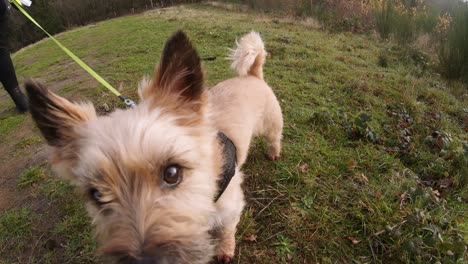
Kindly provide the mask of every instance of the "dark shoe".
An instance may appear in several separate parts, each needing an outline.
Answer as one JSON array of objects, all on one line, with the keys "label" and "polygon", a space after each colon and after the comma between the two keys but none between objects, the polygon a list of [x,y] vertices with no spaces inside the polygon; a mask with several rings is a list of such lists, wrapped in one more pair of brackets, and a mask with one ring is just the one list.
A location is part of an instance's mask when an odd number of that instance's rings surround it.
[{"label": "dark shoe", "polygon": [[17,87],[11,90],[8,90],[8,92],[13,100],[15,104],[18,111],[22,113],[27,112],[28,110],[28,100],[27,98],[19,88],[20,87]]}]

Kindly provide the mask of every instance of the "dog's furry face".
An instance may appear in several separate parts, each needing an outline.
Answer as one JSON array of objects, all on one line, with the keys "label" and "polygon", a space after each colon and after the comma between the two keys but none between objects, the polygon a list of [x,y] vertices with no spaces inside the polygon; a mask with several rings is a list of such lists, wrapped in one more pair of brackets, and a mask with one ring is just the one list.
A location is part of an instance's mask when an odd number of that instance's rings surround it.
[{"label": "dog's furry face", "polygon": [[98,252],[124,263],[133,263],[139,261],[149,261],[143,263],[206,263],[213,256],[214,246],[209,233],[215,213],[213,198],[216,190],[215,181],[221,170],[221,165],[215,130],[206,115],[206,92],[203,86],[203,75],[198,55],[183,32],[177,32],[166,44],[161,61],[152,81],[141,82],[139,93],[142,100],[137,108],[124,111],[118,110],[108,116],[97,117],[94,108],[90,105],[74,104],[52,93],[39,84],[30,81],[26,86],[30,101],[32,115],[38,126],[52,148],[52,165],[56,172],[79,187],[95,226],[95,234],[100,245]]}]

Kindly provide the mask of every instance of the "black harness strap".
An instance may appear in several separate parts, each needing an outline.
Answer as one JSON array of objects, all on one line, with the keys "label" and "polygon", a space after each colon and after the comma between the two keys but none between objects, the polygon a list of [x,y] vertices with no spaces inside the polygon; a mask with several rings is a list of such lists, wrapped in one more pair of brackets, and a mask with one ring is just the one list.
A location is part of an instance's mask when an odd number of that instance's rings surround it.
[{"label": "black harness strap", "polygon": [[237,162],[236,147],[232,141],[222,132],[218,132],[218,139],[223,147],[223,158],[224,162],[223,167],[223,171],[219,178],[218,183],[218,192],[216,196],[214,201],[217,202],[228,186],[231,180],[235,173]]}]

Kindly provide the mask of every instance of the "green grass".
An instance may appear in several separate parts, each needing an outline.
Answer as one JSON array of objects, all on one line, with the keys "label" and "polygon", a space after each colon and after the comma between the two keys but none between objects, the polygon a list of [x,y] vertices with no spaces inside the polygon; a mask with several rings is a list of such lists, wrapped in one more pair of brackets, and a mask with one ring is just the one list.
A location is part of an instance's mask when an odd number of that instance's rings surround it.
[{"label": "green grass", "polygon": [[24,149],[36,144],[43,143],[44,141],[42,137],[36,136],[31,136],[33,137],[29,137],[22,140],[17,143],[16,146],[19,149]]},{"label": "green grass", "polygon": [[96,261],[93,253],[96,246],[90,229],[88,216],[84,207],[80,204],[75,203],[71,203],[63,209],[66,215],[61,222],[57,224],[53,230],[53,234],[64,239],[65,243],[65,252],[66,258],[74,258],[76,263],[87,263]]},{"label": "green grass", "polygon": [[29,208],[25,208],[14,209],[4,212],[0,217],[0,256],[2,256],[9,251],[13,250],[15,252],[21,252],[27,247],[27,243],[32,234],[32,229],[33,213]]},{"label": "green grass", "polygon": [[25,208],[20,210],[12,210],[4,213],[0,219],[0,241],[4,242],[8,239],[14,238],[15,239],[19,239],[30,234],[31,230],[31,211]]},{"label": "green grass", "polygon": [[1,119],[0,120],[0,138],[2,138],[9,134],[11,132],[18,128],[24,122],[25,116],[20,114],[14,114]]},{"label": "green grass", "polygon": [[43,181],[46,176],[43,169],[39,167],[31,167],[23,172],[20,176],[19,178],[18,187],[28,187],[39,182]]},{"label": "green grass", "polygon": [[18,207],[4,212],[0,218],[0,261],[7,261],[7,263],[60,263],[66,260],[76,263],[85,263],[96,262],[93,253],[95,247],[87,214],[83,204],[78,202],[78,196],[70,185],[50,175],[45,167],[31,167],[22,172],[18,181],[18,190],[26,190],[28,194],[32,196],[34,207],[41,206],[35,211],[29,207]]},{"label": "green grass", "polygon": [[[198,5],[147,12],[141,15],[122,17],[60,34],[59,39],[111,83],[117,87],[122,83],[122,92],[133,99],[137,99],[136,84],[143,75],[151,75],[167,37],[181,27],[189,34],[202,57],[216,56],[216,60],[203,62],[209,87],[235,75],[224,58],[236,39],[253,29],[261,32],[270,55],[265,66],[265,79],[273,88],[282,106],[285,122],[282,158],[277,163],[264,160],[265,142],[261,139],[253,142],[248,160],[243,169],[247,176],[244,184],[247,201],[237,235],[236,263],[429,263],[438,260],[444,263],[461,262],[467,253],[462,249],[467,240],[466,214],[467,188],[467,161],[466,92],[459,83],[447,84],[436,74],[430,61],[420,52],[403,48],[390,42],[381,43],[372,36],[346,33],[333,34],[314,30],[295,22],[287,22],[247,12],[240,13]],[[45,199],[50,205],[42,209],[45,217],[53,215],[47,223],[40,221],[34,225],[34,232],[24,233],[35,241],[44,233],[40,241],[53,241],[66,247],[43,247],[27,258],[39,261],[81,263],[98,262],[92,253],[95,245],[92,241],[89,220],[83,207],[69,185],[52,178],[44,168],[45,178],[26,177],[35,199]],[[39,77],[48,82],[62,95],[73,100],[92,100],[100,110],[105,102],[111,109],[124,106],[110,93],[101,87],[68,58],[50,41],[44,41],[14,54],[14,60],[21,78]],[[22,250],[11,250],[5,261],[14,261],[24,255]]]}]

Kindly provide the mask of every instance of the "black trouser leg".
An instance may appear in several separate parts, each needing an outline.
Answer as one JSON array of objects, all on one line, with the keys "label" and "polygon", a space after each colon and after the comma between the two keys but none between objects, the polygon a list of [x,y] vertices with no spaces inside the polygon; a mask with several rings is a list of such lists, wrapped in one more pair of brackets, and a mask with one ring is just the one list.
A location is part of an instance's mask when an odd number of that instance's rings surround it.
[{"label": "black trouser leg", "polygon": [[28,110],[28,104],[26,96],[22,93],[19,87],[16,75],[9,51],[6,48],[0,47],[0,81],[13,100],[16,106],[19,111],[24,112]]}]

